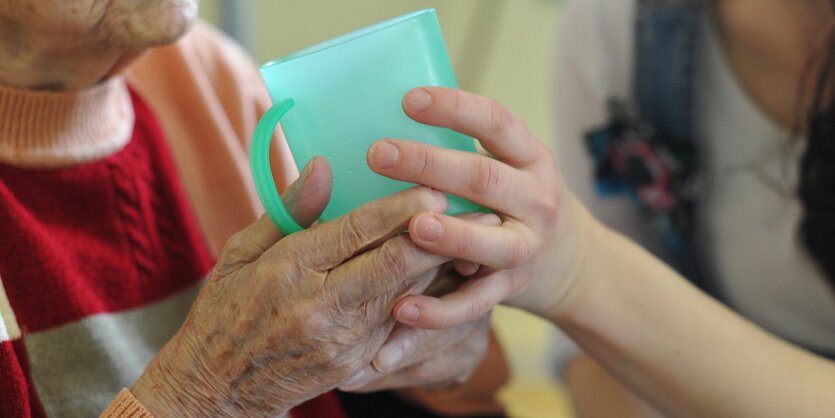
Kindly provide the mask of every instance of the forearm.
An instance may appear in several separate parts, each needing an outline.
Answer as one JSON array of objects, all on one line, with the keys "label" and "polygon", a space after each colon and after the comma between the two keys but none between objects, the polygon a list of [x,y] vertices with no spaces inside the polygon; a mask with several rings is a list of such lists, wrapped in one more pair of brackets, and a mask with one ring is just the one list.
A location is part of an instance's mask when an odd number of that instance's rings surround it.
[{"label": "forearm", "polygon": [[663,416],[659,411],[636,394],[613,376],[595,360],[586,354],[580,354],[572,359],[566,366],[564,380],[571,396],[574,412],[578,418],[593,417],[617,417],[626,418],[630,417],[651,418]]},{"label": "forearm", "polygon": [[789,344],[765,332],[696,289],[677,274],[638,246],[616,233],[598,225],[595,229],[596,251],[593,258],[584,263],[572,287],[558,307],[544,314],[565,330],[587,351],[615,375],[667,413],[683,416],[814,416],[835,410],[835,365]]},{"label": "forearm", "polygon": [[[403,102],[404,113],[417,122],[453,129],[477,138],[497,159],[455,152],[407,141],[388,139],[374,144],[367,155],[370,169],[392,179],[425,185],[473,201],[501,215],[502,225],[487,227],[440,214],[422,213],[412,218],[408,229],[411,241],[431,253],[467,260],[488,267],[453,294],[438,298],[413,294],[398,301],[393,311],[398,322],[423,329],[440,329],[475,320],[501,300],[553,320],[617,377],[666,412],[675,415],[717,416],[792,416],[835,411],[835,365],[777,339],[718,304],[632,242],[603,227],[582,210],[562,181],[552,156],[515,115],[495,101],[451,89],[424,87],[408,92]],[[786,378],[799,377],[787,384]]]}]

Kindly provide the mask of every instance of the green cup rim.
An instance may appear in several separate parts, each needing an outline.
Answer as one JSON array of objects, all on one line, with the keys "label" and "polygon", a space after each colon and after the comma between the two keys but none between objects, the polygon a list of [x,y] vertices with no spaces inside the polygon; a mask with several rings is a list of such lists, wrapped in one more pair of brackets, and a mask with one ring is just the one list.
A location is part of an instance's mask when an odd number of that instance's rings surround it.
[{"label": "green cup rim", "polygon": [[267,69],[291,61],[301,58],[342,45],[346,43],[375,33],[405,21],[413,19],[426,14],[435,14],[435,8],[427,8],[413,12],[348,33],[300,50],[268,62],[262,65],[260,69]]}]

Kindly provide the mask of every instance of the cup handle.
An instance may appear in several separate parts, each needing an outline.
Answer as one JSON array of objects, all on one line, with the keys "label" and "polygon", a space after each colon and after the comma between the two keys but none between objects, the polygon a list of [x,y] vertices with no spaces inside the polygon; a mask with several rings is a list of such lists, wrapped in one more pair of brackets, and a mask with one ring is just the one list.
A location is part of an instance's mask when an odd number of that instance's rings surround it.
[{"label": "cup handle", "polygon": [[281,117],[296,104],[292,98],[277,102],[267,111],[257,124],[253,137],[250,154],[250,164],[257,192],[268,215],[275,225],[286,235],[303,230],[301,226],[291,217],[280,198],[272,173],[269,160],[269,151],[274,131]]}]

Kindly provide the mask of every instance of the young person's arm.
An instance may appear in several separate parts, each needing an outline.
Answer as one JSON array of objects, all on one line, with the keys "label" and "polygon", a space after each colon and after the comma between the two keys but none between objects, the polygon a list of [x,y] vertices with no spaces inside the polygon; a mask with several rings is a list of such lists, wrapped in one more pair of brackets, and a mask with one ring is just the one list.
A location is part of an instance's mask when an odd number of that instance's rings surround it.
[{"label": "young person's arm", "polygon": [[413,216],[408,227],[411,240],[428,251],[477,263],[483,268],[457,292],[438,298],[420,295],[406,297],[395,305],[394,314],[402,323],[425,328],[442,328],[474,320],[500,301],[528,310],[555,322],[608,370],[668,414],[691,416],[822,416],[835,410],[835,364],[776,338],[716,302],[636,244],[597,222],[563,184],[551,153],[508,109],[494,101],[457,90],[428,87],[410,91],[404,98],[404,111],[417,122],[450,128],[477,138],[497,159],[400,140],[385,139],[371,146],[368,156],[369,168],[394,179],[418,183],[466,198],[494,210],[502,220],[501,226],[479,225],[439,214],[420,213]]},{"label": "young person's arm", "polygon": [[613,231],[601,227],[598,250],[565,299],[543,314],[559,325],[613,374],[639,392],[662,410],[677,416],[826,416],[835,411],[835,363],[816,356],[769,334],[707,296],[642,249]]},{"label": "young person's arm", "polygon": [[633,418],[659,418],[664,416],[658,410],[612,375],[593,358],[586,354],[582,353],[568,360],[564,368],[564,382],[571,396],[573,409],[578,418],[610,417]]}]

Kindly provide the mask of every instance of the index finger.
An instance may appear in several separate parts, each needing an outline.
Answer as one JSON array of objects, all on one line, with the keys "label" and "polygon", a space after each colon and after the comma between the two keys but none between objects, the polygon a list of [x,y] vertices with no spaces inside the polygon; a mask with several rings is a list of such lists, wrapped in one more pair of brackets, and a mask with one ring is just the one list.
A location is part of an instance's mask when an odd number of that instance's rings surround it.
[{"label": "index finger", "polygon": [[544,145],[531,133],[523,122],[505,106],[495,100],[456,89],[440,87],[421,87],[408,91],[403,99],[402,105],[405,112],[412,119],[420,123],[447,128],[477,138],[486,150],[513,167],[520,168],[534,162],[543,151]]},{"label": "index finger", "polygon": [[336,219],[289,236],[283,240],[290,246],[275,246],[265,253],[265,257],[272,257],[291,250],[294,259],[307,268],[322,272],[330,270],[357,254],[404,230],[411,216],[422,211],[441,212],[445,211],[448,205],[448,200],[444,194],[426,187],[414,187],[363,205]]}]

